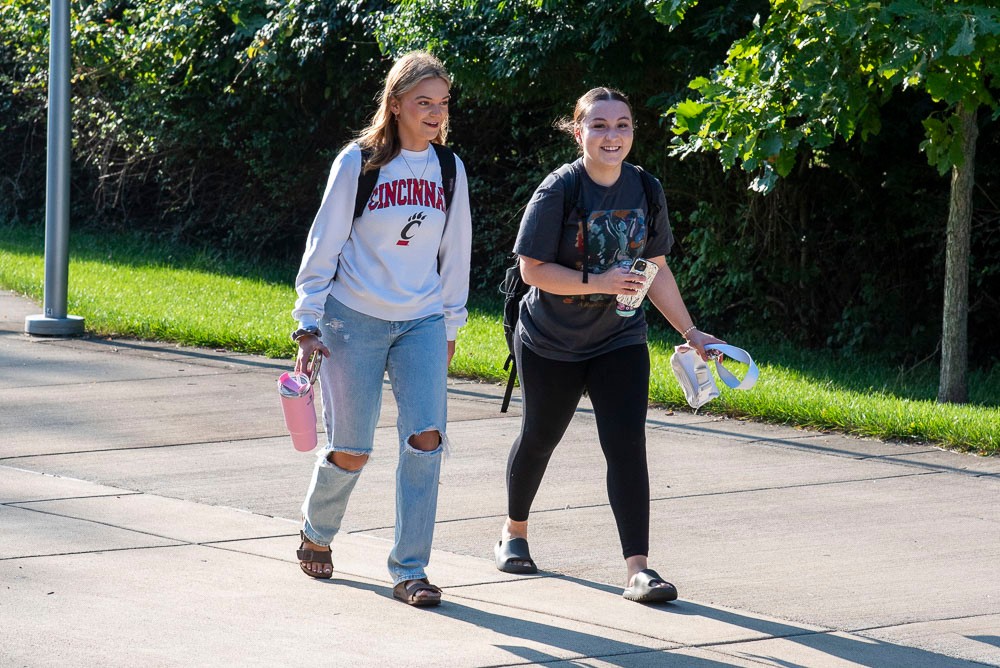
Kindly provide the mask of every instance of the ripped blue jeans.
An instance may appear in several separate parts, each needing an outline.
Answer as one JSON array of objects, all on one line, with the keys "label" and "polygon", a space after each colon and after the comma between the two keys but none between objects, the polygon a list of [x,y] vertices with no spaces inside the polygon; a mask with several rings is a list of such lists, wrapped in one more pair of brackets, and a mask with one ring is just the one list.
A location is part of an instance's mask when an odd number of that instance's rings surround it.
[{"label": "ripped blue jeans", "polygon": [[[447,346],[444,319],[440,314],[409,321],[387,321],[362,314],[329,297],[321,324],[323,342],[332,354],[321,366],[320,377],[324,421],[328,442],[319,454],[302,510],[306,538],[317,545],[330,545],[340,526],[352,491],[362,470],[351,472],[336,466],[327,459],[334,452],[370,456],[381,408],[384,375],[387,371],[398,410],[397,424],[399,455],[396,473],[396,505],[395,542],[387,563],[394,585],[402,581],[423,578],[429,560],[435,522],[441,459],[447,446],[446,419]],[[409,444],[410,436],[435,429],[441,436],[441,445],[433,451],[420,451]]]}]

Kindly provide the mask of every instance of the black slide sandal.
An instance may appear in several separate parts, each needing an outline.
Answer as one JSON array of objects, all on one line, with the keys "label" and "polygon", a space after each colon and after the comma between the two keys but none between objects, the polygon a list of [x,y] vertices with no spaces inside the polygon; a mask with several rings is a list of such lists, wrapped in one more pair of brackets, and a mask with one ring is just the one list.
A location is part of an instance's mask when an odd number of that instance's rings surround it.
[{"label": "black slide sandal", "polygon": [[676,600],[678,593],[674,585],[666,581],[650,568],[640,571],[633,577],[631,586],[624,590],[623,597],[628,600],[642,603],[665,602]]},{"label": "black slide sandal", "polygon": [[[503,572],[515,574],[533,574],[538,572],[537,567],[531,558],[527,540],[523,538],[515,538],[505,541],[499,541],[494,548],[496,567]],[[521,564],[513,563],[520,561],[528,564]]]}]

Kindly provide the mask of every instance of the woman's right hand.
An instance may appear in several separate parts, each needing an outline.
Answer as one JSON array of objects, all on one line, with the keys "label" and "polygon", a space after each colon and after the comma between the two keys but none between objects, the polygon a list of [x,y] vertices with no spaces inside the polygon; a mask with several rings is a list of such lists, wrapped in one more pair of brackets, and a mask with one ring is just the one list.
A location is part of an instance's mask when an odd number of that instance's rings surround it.
[{"label": "woman's right hand", "polygon": [[645,275],[634,273],[625,268],[616,266],[598,275],[591,275],[592,279],[599,276],[601,292],[607,294],[614,295],[623,294],[628,295],[637,294],[642,288],[646,280]]},{"label": "woman's right hand", "polygon": [[310,361],[314,352],[318,352],[326,358],[330,358],[330,352],[328,348],[323,345],[319,337],[310,334],[306,334],[297,340],[299,346],[294,369],[295,373],[302,373],[311,376],[313,371]]}]

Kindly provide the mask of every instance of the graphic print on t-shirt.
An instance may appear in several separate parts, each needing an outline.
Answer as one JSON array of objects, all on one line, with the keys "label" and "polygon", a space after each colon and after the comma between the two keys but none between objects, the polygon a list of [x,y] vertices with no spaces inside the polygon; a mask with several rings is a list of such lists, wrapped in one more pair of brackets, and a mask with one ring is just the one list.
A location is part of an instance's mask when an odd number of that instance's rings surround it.
[{"label": "graphic print on t-shirt", "polygon": [[[591,212],[587,219],[588,231],[588,271],[593,274],[603,273],[619,263],[640,256],[645,246],[647,235],[647,229],[644,211],[639,209],[600,210]],[[566,296],[564,302],[586,306],[599,306],[614,298],[614,295],[600,294]],[[584,250],[582,228],[582,224],[578,226],[576,244],[582,259]],[[582,261],[578,261],[577,268],[582,270]]]}]

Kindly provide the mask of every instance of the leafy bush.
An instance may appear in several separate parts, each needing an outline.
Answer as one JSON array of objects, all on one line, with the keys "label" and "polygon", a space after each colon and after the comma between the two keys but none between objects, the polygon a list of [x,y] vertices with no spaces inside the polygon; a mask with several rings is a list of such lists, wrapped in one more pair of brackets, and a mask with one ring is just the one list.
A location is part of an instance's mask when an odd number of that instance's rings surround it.
[{"label": "leafy bush", "polygon": [[[77,0],[72,3],[74,168],[72,173],[73,225],[111,231],[132,229],[236,256],[296,263],[335,153],[366,121],[392,55],[414,48],[432,48],[455,75],[451,141],[469,169],[474,214],[474,288],[488,299],[500,281],[525,203],[545,174],[576,155],[576,146],[551,126],[592,85],[612,85],[628,92],[635,108],[638,132],[631,159],[662,179],[678,243],[670,260],[697,321],[722,336],[735,331],[779,332],[798,343],[852,350],[880,350],[909,365],[933,357],[939,338],[947,184],[917,152],[925,103],[903,96],[882,110],[882,132],[860,146],[830,145],[822,156],[806,156],[768,197],[748,191],[748,177],[722,173],[713,157],[693,155],[682,161],[668,156],[670,137],[661,112],[687,97],[686,82],[707,72],[769,7],[763,0],[700,0],[675,30],[654,19],[654,13],[691,2],[486,0],[287,0],[145,0]],[[8,0],[0,5],[0,218],[41,221],[44,202],[48,2],[44,0]],[[972,363],[987,367],[999,358],[989,343],[1000,336],[1000,203],[1000,129],[984,121],[980,137],[971,263],[970,345]]]},{"label": "leafy bush", "polygon": [[[109,0],[73,4],[73,45],[74,205],[78,219],[112,228],[139,227],[184,240],[206,241],[251,254],[292,253],[300,248],[335,151],[363,124],[382,71],[383,59],[361,23],[357,3],[333,0],[318,2],[259,0],[236,0],[222,4],[207,0],[134,2]],[[44,103],[47,53],[46,1],[15,0],[0,7],[5,65],[0,83],[11,100],[3,107],[6,136],[38,137]],[[6,182],[3,199],[7,216],[38,205],[38,181],[32,171],[22,169]],[[19,157],[13,141],[3,143],[5,164],[44,162],[44,147],[34,140]]]}]

